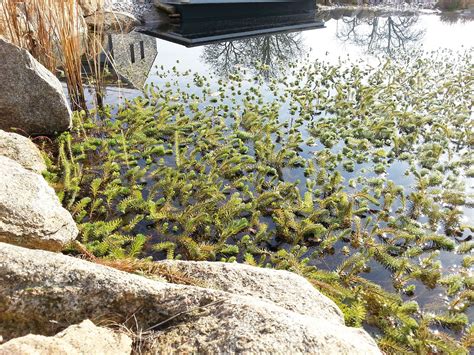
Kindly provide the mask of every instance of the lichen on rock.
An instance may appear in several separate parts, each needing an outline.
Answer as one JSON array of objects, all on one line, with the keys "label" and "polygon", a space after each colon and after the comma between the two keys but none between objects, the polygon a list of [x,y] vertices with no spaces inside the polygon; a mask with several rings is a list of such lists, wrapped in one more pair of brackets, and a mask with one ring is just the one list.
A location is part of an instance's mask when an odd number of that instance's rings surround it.
[{"label": "lichen on rock", "polygon": [[0,154],[9,158],[19,163],[26,169],[39,174],[46,170],[46,165],[39,150],[34,143],[27,138],[15,133],[10,133],[0,130]]},{"label": "lichen on rock", "polygon": [[127,355],[131,353],[132,349],[132,339],[123,332],[117,332],[107,328],[97,326],[89,320],[84,320],[80,324],[72,325],[54,336],[50,337],[32,334],[27,335],[23,337],[13,339],[0,346],[0,354],[44,355],[58,354],[111,355]]},{"label": "lichen on rock", "polygon": [[4,156],[0,156],[0,242],[5,242],[30,248],[51,250],[56,251],[63,249],[67,244],[75,239],[78,233],[77,227],[69,212],[62,207],[59,200],[54,191],[47,183],[42,176],[27,170],[18,163]]},{"label": "lichen on rock", "polygon": [[0,129],[8,131],[18,130],[29,135],[52,135],[70,129],[72,124],[72,114],[61,84],[58,79],[41,64],[26,50],[20,48],[0,37]]},{"label": "lichen on rock", "polygon": [[[268,299],[241,295],[208,288],[170,284],[149,279],[60,254],[28,249],[0,243],[0,332],[8,339],[23,335],[29,331],[52,335],[66,324],[76,323],[86,318],[93,319],[103,317],[121,322],[138,332],[147,333],[146,351],[157,354],[163,349],[171,349],[175,352],[207,353],[249,352],[261,353],[370,354],[381,354],[374,341],[363,329],[345,327],[337,316],[331,321],[326,318],[301,314],[284,308]],[[282,280],[277,275],[275,282]]]},{"label": "lichen on rock", "polygon": [[301,314],[315,317],[343,324],[343,316],[336,304],[316,290],[306,279],[294,273],[288,271],[254,267],[244,264],[232,263],[165,260],[157,263],[169,267],[171,271],[178,271],[204,283],[207,287],[235,294],[249,296],[262,299],[269,300],[288,310]]}]

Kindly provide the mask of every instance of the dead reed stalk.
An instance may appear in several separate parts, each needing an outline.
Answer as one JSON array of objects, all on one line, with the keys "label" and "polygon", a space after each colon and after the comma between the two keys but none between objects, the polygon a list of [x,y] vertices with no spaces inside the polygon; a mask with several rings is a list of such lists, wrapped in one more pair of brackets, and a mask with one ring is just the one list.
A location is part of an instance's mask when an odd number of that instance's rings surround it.
[{"label": "dead reed stalk", "polygon": [[[82,82],[81,61],[81,57],[84,51],[82,42],[85,35],[85,25],[81,25],[82,19],[80,12],[79,6],[75,0],[34,0],[37,1],[53,1],[53,8],[56,14],[54,25],[56,32],[56,36],[59,41],[62,63],[65,73],[68,90],[73,108],[87,110],[84,89]],[[80,35],[84,32],[84,36]]]}]

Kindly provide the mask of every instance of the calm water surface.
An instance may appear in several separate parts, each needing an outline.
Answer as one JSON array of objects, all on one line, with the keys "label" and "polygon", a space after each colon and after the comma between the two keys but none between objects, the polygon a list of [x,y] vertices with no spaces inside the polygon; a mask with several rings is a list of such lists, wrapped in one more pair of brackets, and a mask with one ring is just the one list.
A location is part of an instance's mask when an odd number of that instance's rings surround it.
[{"label": "calm water surface", "polygon": [[[212,74],[222,76],[245,67],[252,69],[255,63],[261,62],[270,65],[275,72],[278,65],[300,60],[309,61],[319,59],[335,62],[340,58],[349,57],[353,60],[361,59],[375,61],[385,55],[392,55],[415,48],[422,48],[426,50],[434,50],[446,48],[458,50],[474,46],[474,17],[457,16],[446,18],[437,14],[385,15],[378,17],[371,13],[362,15],[356,12],[348,12],[353,16],[327,20],[324,28],[286,34],[279,34],[220,43],[191,48],[158,39],[156,41],[157,55],[155,59],[155,66],[169,68],[177,65],[180,70],[190,69],[203,74]],[[161,81],[152,70],[149,74],[148,81],[157,83]]]},{"label": "calm water surface", "polygon": [[[112,49],[115,65],[120,74],[133,88],[141,90],[145,84],[163,85],[167,82],[175,82],[182,87],[193,79],[174,76],[172,69],[182,72],[190,70],[206,77],[214,83],[232,73],[246,71],[254,74],[259,72],[259,64],[269,65],[269,70],[263,73],[267,78],[278,78],[291,75],[288,65],[292,63],[307,64],[317,59],[335,63],[342,59],[376,64],[385,56],[391,56],[415,49],[420,49],[428,51],[443,49],[462,50],[466,48],[474,47],[474,12],[442,14],[431,13],[397,12],[337,9],[317,13],[317,18],[324,21],[326,27],[304,31],[270,35],[217,43],[191,48],[136,32],[124,35],[109,35],[107,47]],[[133,97],[138,92],[112,87],[108,89],[108,102],[113,103],[122,97]]]},{"label": "calm water surface", "polygon": [[[179,76],[176,72],[194,71],[210,80],[211,86],[217,86],[217,80],[224,79],[231,73],[245,71],[252,75],[259,73],[268,79],[292,76],[288,63],[309,63],[317,59],[335,63],[342,59],[376,64],[386,56],[392,56],[414,49],[433,50],[448,49],[462,51],[466,48],[474,47],[474,13],[454,14],[396,13],[338,10],[317,14],[325,21],[325,27],[308,31],[278,34],[211,44],[199,47],[187,48],[181,45],[137,33],[109,36],[121,75],[137,89],[141,89],[146,83],[161,87],[168,84],[172,87],[199,93],[201,89],[193,86],[193,75]],[[413,176],[404,176],[407,163],[396,161],[388,168],[387,177],[409,190],[413,181]],[[381,284],[386,288],[391,289],[390,273],[374,263],[371,272],[366,277]],[[417,300],[426,307],[436,308],[436,290],[428,290],[418,283]],[[139,95],[137,90],[108,88],[107,102],[112,103]],[[473,200],[474,188],[473,178],[465,181],[469,203],[464,208],[466,222],[474,220]],[[444,270],[448,272],[457,268],[462,258],[457,254],[441,251],[441,258]],[[336,254],[317,262],[319,267],[332,269],[341,256]],[[294,170],[285,172],[287,181],[305,180],[303,172]],[[353,173],[341,172],[347,180],[360,174],[367,164],[359,164]],[[314,149],[303,145],[302,156],[309,157]],[[258,66],[262,63],[268,65],[270,69],[261,73]],[[130,49],[134,46],[132,61]],[[273,100],[269,95],[266,100]]]}]

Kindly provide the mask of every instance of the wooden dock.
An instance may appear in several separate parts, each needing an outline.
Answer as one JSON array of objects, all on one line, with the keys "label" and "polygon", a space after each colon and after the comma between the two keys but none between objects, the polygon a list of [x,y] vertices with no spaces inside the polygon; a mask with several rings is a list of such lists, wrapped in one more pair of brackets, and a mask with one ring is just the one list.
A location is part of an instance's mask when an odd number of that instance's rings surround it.
[{"label": "wooden dock", "polygon": [[182,21],[175,23],[161,23],[156,26],[147,28],[138,28],[140,32],[162,39],[189,47],[199,46],[213,43],[281,33],[286,33],[319,28],[324,28],[324,23],[315,19],[315,13],[310,14],[305,14],[282,16],[253,17],[200,21]]},{"label": "wooden dock", "polygon": [[202,20],[257,17],[280,16],[288,15],[309,14],[315,12],[317,3],[313,0],[218,0],[161,0],[155,2],[157,8],[170,14],[179,15],[182,21],[198,21]]}]

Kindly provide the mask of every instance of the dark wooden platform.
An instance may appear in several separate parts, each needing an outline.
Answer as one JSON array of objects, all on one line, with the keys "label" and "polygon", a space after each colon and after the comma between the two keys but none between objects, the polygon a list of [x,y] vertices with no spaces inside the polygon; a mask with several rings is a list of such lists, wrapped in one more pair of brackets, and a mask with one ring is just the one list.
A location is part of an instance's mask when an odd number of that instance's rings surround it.
[{"label": "dark wooden platform", "polygon": [[161,0],[156,7],[160,8],[167,8],[172,9],[180,15],[182,20],[186,21],[206,19],[241,18],[250,17],[273,16],[298,14],[314,12],[316,8],[316,0]]},{"label": "dark wooden platform", "polygon": [[189,21],[183,20],[176,23],[162,23],[158,24],[154,27],[142,27],[137,31],[162,39],[189,47],[198,46],[213,43],[272,34],[293,32],[325,27],[324,23],[315,19],[315,12],[309,12],[292,15],[237,18],[221,19],[210,18],[200,21]]}]

